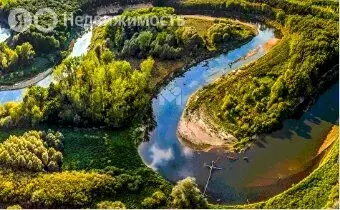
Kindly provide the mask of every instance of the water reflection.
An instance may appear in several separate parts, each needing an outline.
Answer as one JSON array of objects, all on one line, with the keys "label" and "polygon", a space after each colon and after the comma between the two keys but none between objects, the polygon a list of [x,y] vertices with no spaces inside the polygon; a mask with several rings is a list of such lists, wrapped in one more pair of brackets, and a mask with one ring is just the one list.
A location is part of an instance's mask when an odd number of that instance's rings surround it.
[{"label": "water reflection", "polygon": [[77,40],[74,45],[73,49],[70,55],[70,57],[76,57],[81,56],[87,53],[88,49],[88,48],[90,45],[92,37],[92,30],[89,31],[84,34],[79,38]]},{"label": "water reflection", "polygon": [[22,98],[23,92],[24,94],[24,89],[20,89],[20,90],[3,91],[0,92],[0,104],[1,104],[12,101],[20,101]]},{"label": "water reflection", "polygon": [[164,150],[160,149],[157,145],[153,145],[150,149],[150,156],[152,160],[150,167],[151,167],[155,169],[160,166],[166,164],[166,162],[174,158],[173,153],[173,152],[171,148]]},{"label": "water reflection", "polygon": [[0,43],[6,41],[10,36],[11,35],[10,30],[4,27],[0,24]]},{"label": "water reflection", "polygon": [[[89,45],[90,46],[93,33],[93,27],[90,27],[89,30],[77,39],[72,50],[70,57],[76,57],[84,55],[88,52]],[[24,93],[26,89],[19,89],[21,90],[0,91],[0,104],[1,104],[12,101],[21,101]],[[45,78],[36,84],[36,85],[47,88],[52,82],[53,79],[51,74]],[[101,19],[94,23],[95,26],[101,26],[107,23],[112,20],[116,16],[103,16]],[[1,24],[0,27],[0,43],[2,39],[6,40],[10,35],[9,30],[6,29],[1,27]]]}]

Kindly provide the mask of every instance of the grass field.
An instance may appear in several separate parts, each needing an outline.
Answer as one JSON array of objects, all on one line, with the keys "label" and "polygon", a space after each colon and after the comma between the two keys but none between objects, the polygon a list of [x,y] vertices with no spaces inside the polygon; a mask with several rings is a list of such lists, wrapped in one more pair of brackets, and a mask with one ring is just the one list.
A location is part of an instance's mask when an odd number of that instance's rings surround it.
[{"label": "grass field", "polygon": [[140,167],[145,167],[136,149],[137,144],[134,143],[131,134],[131,129],[114,131],[96,130],[86,130],[62,129],[61,131],[64,135],[64,147],[65,145],[63,168],[65,170],[101,169],[109,166],[113,166],[128,170],[133,170]]}]

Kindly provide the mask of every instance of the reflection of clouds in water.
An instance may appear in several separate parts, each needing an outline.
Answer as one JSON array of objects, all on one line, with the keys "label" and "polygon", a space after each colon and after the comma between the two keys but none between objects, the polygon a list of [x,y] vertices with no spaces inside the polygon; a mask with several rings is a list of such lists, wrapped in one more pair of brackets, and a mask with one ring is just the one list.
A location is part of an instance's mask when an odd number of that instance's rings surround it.
[{"label": "reflection of clouds in water", "polygon": [[14,101],[20,101],[22,99],[22,95],[24,92],[24,90],[11,90],[9,91],[0,91],[0,104],[3,104],[7,102]]},{"label": "reflection of clouds in water", "polygon": [[75,43],[71,54],[70,53],[70,57],[76,57],[81,56],[87,53],[89,45],[90,45],[92,37],[92,29],[91,31],[86,33],[75,41],[77,42]]},{"label": "reflection of clouds in water", "polygon": [[194,153],[192,149],[191,151],[191,149],[187,147],[183,147],[183,150],[182,151],[184,156],[188,158],[189,158],[193,157]]},{"label": "reflection of clouds in water", "polygon": [[195,177],[195,175],[193,171],[190,171],[188,167],[183,167],[178,173],[179,178],[182,179],[189,177]]},{"label": "reflection of clouds in water", "polygon": [[193,81],[189,84],[189,88],[193,88],[198,86],[199,84],[199,82],[195,80]]},{"label": "reflection of clouds in water", "polygon": [[10,36],[10,32],[9,29],[2,28],[0,24],[0,43],[6,41],[6,38],[7,40]]},{"label": "reflection of clouds in water", "polygon": [[158,146],[154,145],[149,149],[152,154],[151,153],[150,157],[152,160],[150,167],[156,169],[158,165],[164,164],[164,161],[168,161],[174,158],[173,152],[171,148],[164,150],[160,149]]}]

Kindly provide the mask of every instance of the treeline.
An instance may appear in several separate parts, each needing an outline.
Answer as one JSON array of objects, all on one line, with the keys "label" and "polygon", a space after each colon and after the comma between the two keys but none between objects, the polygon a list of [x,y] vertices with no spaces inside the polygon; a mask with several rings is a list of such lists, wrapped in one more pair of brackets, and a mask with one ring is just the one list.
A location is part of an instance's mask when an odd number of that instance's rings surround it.
[{"label": "treeline", "polygon": [[99,6],[120,5],[119,6],[138,4],[147,3],[154,3],[155,0],[112,0],[83,0],[82,9],[88,10]]},{"label": "treeline", "polygon": [[215,1],[195,0],[182,0],[178,1],[166,1],[166,5],[172,6],[180,10],[185,13],[195,12],[199,14],[210,15],[209,13],[212,13],[212,15],[235,17],[239,18],[243,20],[254,20],[271,19],[275,19],[277,11],[265,3],[255,3],[250,1],[244,0],[219,0]]},{"label": "treeline", "polygon": [[309,1],[287,0],[218,0],[214,1],[194,0],[180,0],[175,3],[171,1],[165,1],[167,5],[173,5],[177,8],[181,9],[184,8],[189,9],[189,8],[201,10],[214,10],[211,12],[220,12],[222,11],[229,15],[239,16],[242,18],[260,19],[264,18],[269,19],[274,19],[276,14],[283,11],[290,15],[304,15],[302,16],[311,15],[321,18],[338,20],[338,7],[337,2],[329,1]]},{"label": "treeline", "polygon": [[95,196],[99,194],[103,196],[112,194],[115,186],[115,179],[109,175],[94,173],[96,172],[64,172],[48,174],[28,175],[30,174],[8,174],[0,171],[0,197],[1,203],[10,205],[17,204],[25,208],[79,208],[92,203]]},{"label": "treeline", "polygon": [[[66,49],[67,42],[70,38],[71,34],[71,26],[70,21],[66,21],[67,25],[64,24],[65,17],[67,20],[71,20],[71,14],[76,13],[81,6],[82,0],[64,0],[60,1],[48,0],[44,1],[32,0],[17,0],[15,4],[10,7],[6,8],[7,13],[14,7],[26,9],[34,15],[39,9],[48,8],[53,10],[57,15],[58,21],[56,27],[51,31],[47,32],[43,32],[37,29],[35,24],[31,25],[28,30],[20,33],[15,33],[11,41],[11,45],[16,45],[21,44],[25,42],[29,42],[33,47],[37,54],[42,54],[57,53],[61,51]],[[53,20],[51,16],[47,14],[43,14],[39,16],[39,25],[45,27],[52,26]]]},{"label": "treeline", "polygon": [[330,19],[338,20],[338,2],[332,1],[308,1],[288,0],[248,0],[246,1],[253,2],[264,3],[274,8],[277,8],[283,10],[288,14],[293,15],[312,15],[315,17]]},{"label": "treeline", "polygon": [[251,29],[246,26],[243,26],[239,24],[233,22],[229,20],[220,20],[217,22],[212,26],[208,29],[205,41],[208,46],[215,48],[223,48],[224,45],[230,45],[231,43],[238,42],[242,42],[243,40],[247,40],[252,37],[255,36],[255,32]]},{"label": "treeline", "polygon": [[[114,28],[112,24],[107,27],[105,36],[100,28],[94,36],[94,43],[89,53],[83,58],[68,58],[54,70],[54,75],[56,82],[47,89],[39,87],[32,87],[26,93],[22,103],[9,103],[1,106],[0,119],[0,126],[7,128],[26,125],[35,125],[42,122],[49,122],[81,126],[104,125],[115,127],[130,123],[140,118],[149,106],[151,94],[150,86],[151,74],[154,64],[153,58],[148,58],[141,62],[140,69],[134,69],[127,61],[118,61],[112,49],[120,49],[122,52],[129,51],[130,57],[156,55],[151,52],[156,49],[157,55],[165,59],[176,55],[169,49],[179,49],[171,47],[181,44],[189,53],[208,42],[213,45],[219,46],[224,43],[230,43],[234,41],[240,42],[253,36],[253,30],[239,24],[221,20],[214,24],[208,31],[208,35],[204,40],[193,27],[179,27],[176,33],[181,35],[180,42],[175,41],[179,39],[166,30],[158,32],[155,28],[153,32],[146,27],[126,29],[118,27]],[[131,16],[152,15],[162,15],[173,14],[173,8],[154,8],[128,12]],[[139,45],[138,51],[125,49],[135,40]],[[106,41],[105,37],[114,34],[110,41]],[[112,39],[117,44],[112,48]],[[124,37],[133,37],[131,38],[124,41]],[[155,49],[149,48],[155,45]],[[163,52],[158,51],[158,47]],[[175,45],[170,44],[178,42]]]},{"label": "treeline", "polygon": [[[8,174],[0,171],[0,201],[5,205],[19,205],[25,208],[87,208],[91,207],[104,208],[122,208],[126,207],[145,208],[208,208],[208,202],[201,193],[194,179],[188,178],[178,182],[177,185],[169,189],[158,181],[147,181],[143,180],[141,175],[147,175],[151,172],[150,169],[142,169],[132,173],[113,168],[108,168],[103,170],[89,172],[81,171],[69,171],[49,174],[43,173],[34,175],[24,174]],[[142,199],[141,203],[134,204],[124,203],[118,200],[118,199],[128,195],[135,196],[138,194]],[[161,188],[156,191],[147,184],[152,184]],[[141,194],[143,190],[152,190],[146,193],[148,196]]]},{"label": "treeline", "polygon": [[16,70],[19,68],[23,68],[31,64],[32,64],[36,54],[31,44],[27,42],[26,42],[21,45],[17,45],[15,49],[13,51],[7,44],[3,43],[0,43],[0,74],[2,73],[4,74],[9,73],[14,70]]},{"label": "treeline", "polygon": [[63,137],[61,133],[57,132],[55,133],[49,130],[47,133],[42,132],[32,131],[26,133],[21,136],[10,136],[7,140],[0,144],[0,167],[3,169],[10,169],[16,171],[29,171],[34,172],[47,171],[49,172],[58,171],[61,169],[62,159],[63,157],[61,152],[63,147],[61,142]]}]

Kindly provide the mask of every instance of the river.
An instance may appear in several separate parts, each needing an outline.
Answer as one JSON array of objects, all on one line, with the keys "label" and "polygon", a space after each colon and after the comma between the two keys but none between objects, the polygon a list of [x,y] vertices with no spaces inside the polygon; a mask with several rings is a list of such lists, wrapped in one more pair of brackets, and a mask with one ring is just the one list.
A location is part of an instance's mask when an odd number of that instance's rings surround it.
[{"label": "river", "polygon": [[5,41],[9,38],[11,34],[10,35],[10,31],[9,29],[4,27],[0,24],[0,43]]},{"label": "river", "polygon": [[[270,197],[290,187],[292,183],[296,183],[308,174],[312,168],[316,153],[331,126],[338,122],[338,97],[339,93],[338,84],[334,86],[319,98],[317,103],[299,119],[285,121],[282,129],[269,135],[261,136],[259,141],[254,146],[248,150],[237,160],[232,161],[226,158],[226,154],[222,151],[201,152],[195,151],[181,144],[178,139],[176,133],[178,123],[190,95],[203,86],[212,82],[222,75],[230,72],[257,59],[265,54],[264,44],[274,38],[274,30],[261,27],[259,34],[248,43],[239,48],[203,62],[191,68],[181,77],[177,78],[161,91],[157,98],[153,99],[152,105],[154,116],[157,126],[150,134],[150,140],[141,144],[139,148],[139,153],[145,163],[157,171],[168,180],[175,182],[189,176],[194,177],[202,190],[206,182],[209,171],[204,165],[210,164],[212,160],[217,161],[217,166],[224,169],[214,171],[207,190],[208,199],[217,203],[240,204],[262,200]],[[254,55],[242,60],[230,67],[227,64],[256,50]]]}]

